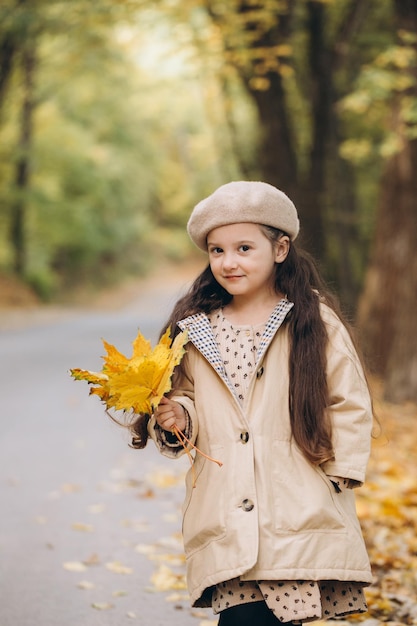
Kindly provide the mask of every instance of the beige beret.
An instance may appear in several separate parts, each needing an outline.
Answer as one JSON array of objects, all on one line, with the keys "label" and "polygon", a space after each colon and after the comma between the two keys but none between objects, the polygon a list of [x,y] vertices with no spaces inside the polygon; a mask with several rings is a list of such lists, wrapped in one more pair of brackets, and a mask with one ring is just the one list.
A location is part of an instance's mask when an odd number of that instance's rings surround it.
[{"label": "beige beret", "polygon": [[209,196],[198,203],[194,208],[188,221],[187,230],[194,243],[203,250],[207,250],[207,236],[210,231],[218,227],[230,224],[248,222],[261,224],[274,227],[287,233],[293,241],[297,237],[299,230],[299,222],[296,207],[286,194],[268,183],[251,181],[238,181],[225,184],[221,186]]}]

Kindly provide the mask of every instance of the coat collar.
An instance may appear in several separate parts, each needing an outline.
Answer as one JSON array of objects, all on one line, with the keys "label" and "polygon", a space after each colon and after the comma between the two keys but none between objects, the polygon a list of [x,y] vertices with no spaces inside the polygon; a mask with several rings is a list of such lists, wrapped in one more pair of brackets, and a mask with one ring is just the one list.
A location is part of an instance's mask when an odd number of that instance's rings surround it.
[{"label": "coat collar", "polygon": [[[225,383],[234,396],[235,391],[226,374],[221,356],[214,338],[210,322],[205,313],[197,313],[179,321],[178,325],[182,331],[187,330],[189,339],[211,365]],[[274,336],[294,304],[286,299],[282,299],[276,306],[272,312],[266,324],[261,340],[257,356],[257,362],[260,362]]]}]

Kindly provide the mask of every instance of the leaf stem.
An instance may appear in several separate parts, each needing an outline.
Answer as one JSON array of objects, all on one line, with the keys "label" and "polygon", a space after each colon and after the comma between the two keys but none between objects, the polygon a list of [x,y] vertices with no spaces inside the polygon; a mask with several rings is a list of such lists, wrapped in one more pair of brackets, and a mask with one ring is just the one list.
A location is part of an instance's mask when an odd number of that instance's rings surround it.
[{"label": "leaf stem", "polygon": [[200,454],[210,461],[214,461],[212,462],[217,464],[220,468],[223,464],[222,462],[215,459],[204,452],[195,446],[184,434],[178,427],[175,423],[172,431],[178,438],[186,451],[187,449],[187,444],[193,448],[198,454]]}]

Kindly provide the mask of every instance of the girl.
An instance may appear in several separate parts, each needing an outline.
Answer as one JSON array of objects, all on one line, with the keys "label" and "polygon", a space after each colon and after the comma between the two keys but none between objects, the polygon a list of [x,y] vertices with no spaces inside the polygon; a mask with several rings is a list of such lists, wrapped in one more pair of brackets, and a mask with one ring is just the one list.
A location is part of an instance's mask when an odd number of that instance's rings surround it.
[{"label": "girl", "polygon": [[[362,588],[372,581],[369,562],[356,513],[352,488],[362,485],[370,448],[372,410],[369,392],[359,358],[334,301],[325,288],[311,260],[293,245],[300,227],[295,205],[283,192],[266,183],[241,181],[223,185],[194,208],[188,223],[188,233],[197,246],[208,252],[209,265],[175,307],[169,322],[172,329],[188,331],[187,353],[174,375],[172,394],[161,402],[147,424],[147,432],[164,455],[177,458],[185,450],[171,431],[175,425],[204,452],[224,463],[221,467],[197,453],[194,477],[189,471],[183,513],[183,533],[187,565],[187,578],[192,606],[212,606],[215,613],[220,613],[219,626],[293,623],[363,612],[367,609]],[[146,445],[143,416],[132,427],[137,448]]]}]

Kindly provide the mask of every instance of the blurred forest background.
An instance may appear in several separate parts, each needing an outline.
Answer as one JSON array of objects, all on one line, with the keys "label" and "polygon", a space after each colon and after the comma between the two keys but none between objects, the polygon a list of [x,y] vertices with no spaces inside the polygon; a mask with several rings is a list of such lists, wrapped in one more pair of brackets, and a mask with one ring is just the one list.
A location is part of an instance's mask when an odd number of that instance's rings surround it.
[{"label": "blurred forest background", "polygon": [[385,398],[392,402],[417,400],[417,5],[411,0],[2,0],[0,7],[0,273],[32,288],[43,301],[56,301],[82,285],[95,289],[117,283],[130,275],[144,275],[162,259],[179,263],[197,254],[185,233],[185,223],[194,204],[222,183],[238,179],[265,180],[284,190],[297,203],[302,225],[301,244],[312,252],[358,328],[372,370],[384,381]]}]

